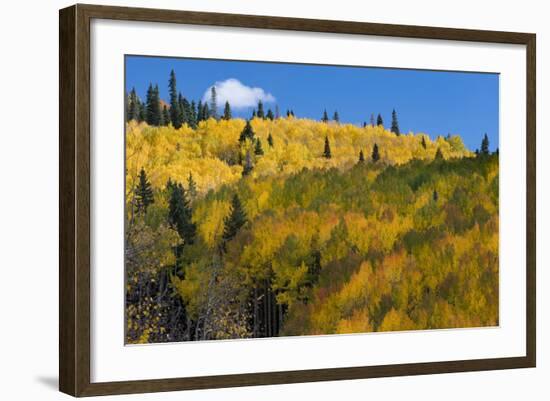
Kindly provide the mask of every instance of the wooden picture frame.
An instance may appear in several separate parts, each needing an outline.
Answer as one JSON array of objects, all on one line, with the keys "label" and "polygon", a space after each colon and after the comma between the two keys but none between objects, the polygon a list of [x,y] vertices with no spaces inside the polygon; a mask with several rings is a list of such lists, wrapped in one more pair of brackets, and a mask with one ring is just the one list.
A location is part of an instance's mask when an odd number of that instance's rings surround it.
[{"label": "wooden picture frame", "polygon": [[[60,233],[59,240],[60,263],[59,312],[59,387],[62,392],[75,396],[84,396],[198,389],[352,379],[535,367],[536,361],[536,297],[535,236],[536,204],[535,173],[536,145],[535,132],[536,110],[536,61],[535,56],[536,38],[535,34],[335,21],[259,16],[84,5],[79,4],[60,10],[59,19],[60,34],[59,45],[60,50],[59,89],[60,93],[59,114],[60,127],[59,204]],[[527,172],[526,283],[526,356],[501,358],[323,369],[146,380],[92,383],[90,379],[91,346],[90,320],[90,102],[90,20],[101,19],[250,28],[416,38],[526,45],[527,98]]]}]

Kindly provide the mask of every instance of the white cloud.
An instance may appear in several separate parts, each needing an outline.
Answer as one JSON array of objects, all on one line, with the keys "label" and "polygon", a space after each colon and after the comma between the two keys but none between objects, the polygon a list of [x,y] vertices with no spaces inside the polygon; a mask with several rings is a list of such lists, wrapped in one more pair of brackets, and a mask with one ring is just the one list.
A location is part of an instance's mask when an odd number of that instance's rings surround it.
[{"label": "white cloud", "polygon": [[[272,103],[276,101],[275,97],[271,94],[266,92],[261,88],[257,87],[250,87],[245,85],[235,78],[230,78],[223,81],[219,81],[214,84],[216,88],[217,100],[218,108],[222,108],[226,101],[230,102],[231,107],[235,109],[251,107],[255,107],[260,100],[264,103]],[[211,90],[212,86],[209,86],[205,92],[202,99],[203,102],[209,102],[211,97]]]}]

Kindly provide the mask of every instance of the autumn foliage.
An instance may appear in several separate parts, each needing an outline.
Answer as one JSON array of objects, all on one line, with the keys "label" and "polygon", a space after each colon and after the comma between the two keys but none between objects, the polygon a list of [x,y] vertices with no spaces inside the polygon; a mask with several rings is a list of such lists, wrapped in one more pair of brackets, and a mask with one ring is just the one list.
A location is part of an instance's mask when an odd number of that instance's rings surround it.
[{"label": "autumn foliage", "polygon": [[[133,343],[257,337],[492,326],[498,324],[499,215],[498,210],[499,155],[475,155],[465,148],[459,135],[431,140],[426,134],[395,133],[380,126],[320,122],[290,117],[270,119],[254,118],[247,129],[245,119],[209,119],[198,124],[197,128],[164,126],[155,127],[131,121],[126,125],[126,203],[127,341]],[[153,194],[145,206],[138,188]],[[176,210],[183,221],[179,226],[173,222]],[[370,158],[376,144],[378,159]],[[331,157],[325,157],[328,143]]]}]

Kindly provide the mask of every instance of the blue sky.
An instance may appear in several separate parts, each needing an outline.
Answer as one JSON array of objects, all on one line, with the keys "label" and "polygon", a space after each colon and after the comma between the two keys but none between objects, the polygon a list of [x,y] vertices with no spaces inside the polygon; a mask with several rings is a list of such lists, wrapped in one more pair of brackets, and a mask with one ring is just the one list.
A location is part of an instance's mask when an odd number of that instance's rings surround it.
[{"label": "blue sky", "polygon": [[382,115],[385,125],[389,128],[391,121],[391,112],[395,107],[402,132],[424,132],[434,138],[438,135],[457,134],[461,135],[467,147],[473,150],[479,147],[484,133],[488,134],[492,151],[498,146],[499,118],[499,74],[453,72],[296,64],[133,56],[126,56],[126,90],[130,91],[134,87],[143,100],[149,83],[158,84],[161,98],[168,101],[168,80],[171,69],[176,71],[178,89],[187,99],[197,101],[203,98],[211,86],[215,84],[221,97],[227,96],[233,105],[233,115],[237,117],[249,117],[252,109],[250,105],[263,98],[266,110],[278,106],[282,114],[291,108],[298,117],[320,119],[325,108],[331,118],[336,109],[341,121],[360,125],[365,121],[369,121],[371,113]]}]

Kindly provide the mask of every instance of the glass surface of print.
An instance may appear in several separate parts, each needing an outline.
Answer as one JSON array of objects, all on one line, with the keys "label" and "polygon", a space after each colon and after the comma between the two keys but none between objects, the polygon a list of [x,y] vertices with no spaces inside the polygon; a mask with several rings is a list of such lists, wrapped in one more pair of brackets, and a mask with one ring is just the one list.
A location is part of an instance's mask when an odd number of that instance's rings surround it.
[{"label": "glass surface of print", "polygon": [[126,56],[126,183],[125,196],[126,343],[148,343],[498,326],[499,322],[499,76],[495,74],[131,56]]}]

